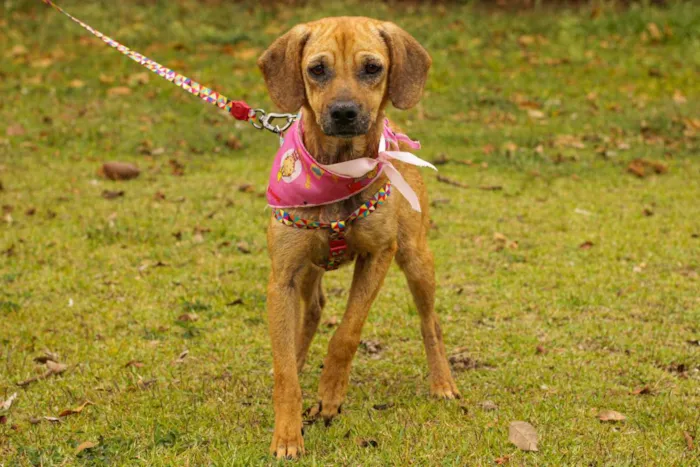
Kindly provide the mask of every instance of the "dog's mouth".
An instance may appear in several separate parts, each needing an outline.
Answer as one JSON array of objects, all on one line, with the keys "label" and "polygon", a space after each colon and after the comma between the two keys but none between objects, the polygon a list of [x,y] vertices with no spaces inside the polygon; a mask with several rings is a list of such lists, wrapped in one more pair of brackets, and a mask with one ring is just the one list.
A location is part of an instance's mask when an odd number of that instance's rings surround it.
[{"label": "dog's mouth", "polygon": [[350,123],[340,123],[331,119],[323,119],[321,127],[324,134],[328,136],[348,139],[351,138],[361,136],[367,134],[369,127],[369,118],[361,118]]}]

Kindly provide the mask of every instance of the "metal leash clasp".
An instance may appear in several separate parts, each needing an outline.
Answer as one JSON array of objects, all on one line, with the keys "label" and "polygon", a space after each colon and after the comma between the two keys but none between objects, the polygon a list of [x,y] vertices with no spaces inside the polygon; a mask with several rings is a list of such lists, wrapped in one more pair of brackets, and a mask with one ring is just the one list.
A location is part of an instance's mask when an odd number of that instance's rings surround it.
[{"label": "metal leash clasp", "polygon": [[[254,115],[254,119],[250,119],[252,124],[256,129],[266,129],[276,134],[281,134],[289,128],[297,118],[297,114],[279,113],[266,113],[265,110],[259,108],[253,110]],[[280,127],[272,122],[277,119],[284,119],[287,121]]]}]

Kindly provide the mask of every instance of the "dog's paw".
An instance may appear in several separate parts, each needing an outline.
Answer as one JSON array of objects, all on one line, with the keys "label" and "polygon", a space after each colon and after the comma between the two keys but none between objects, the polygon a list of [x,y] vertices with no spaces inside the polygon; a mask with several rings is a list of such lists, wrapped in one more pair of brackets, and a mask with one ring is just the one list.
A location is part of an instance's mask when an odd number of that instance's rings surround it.
[{"label": "dog's paw", "polygon": [[322,401],[320,401],[307,409],[304,413],[304,424],[312,424],[319,420],[323,420],[325,426],[327,427],[331,425],[333,419],[342,412],[342,404],[335,405],[327,403],[324,405]]},{"label": "dog's paw", "polygon": [[284,436],[276,430],[275,431],[270,448],[270,453],[278,459],[285,459],[292,460],[296,459],[304,453],[304,448],[303,431],[301,428],[296,435]]},{"label": "dog's paw", "polygon": [[451,378],[431,383],[431,388],[430,390],[431,396],[442,399],[460,399],[461,395],[459,391],[456,386],[455,382]]}]

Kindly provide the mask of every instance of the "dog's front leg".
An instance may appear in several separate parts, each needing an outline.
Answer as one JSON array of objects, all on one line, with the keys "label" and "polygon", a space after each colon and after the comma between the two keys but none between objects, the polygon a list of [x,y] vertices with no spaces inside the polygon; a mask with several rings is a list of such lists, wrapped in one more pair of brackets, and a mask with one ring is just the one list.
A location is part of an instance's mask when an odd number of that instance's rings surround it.
[{"label": "dog's front leg", "polygon": [[300,306],[300,289],[294,277],[280,272],[276,275],[272,272],[268,283],[267,304],[269,328],[272,343],[274,382],[273,398],[275,417],[275,427],[270,452],[278,458],[294,458],[303,453],[302,418],[302,397],[297,370],[295,337],[297,320]]},{"label": "dog's front leg", "polygon": [[395,243],[385,249],[373,254],[357,257],[347,308],[342,320],[330,342],[324,364],[319,386],[319,404],[309,412],[314,416],[321,416],[327,425],[338,412],[346,394],[352,360],[360,342],[362,328],[370,308],[382,285],[397,248]]}]

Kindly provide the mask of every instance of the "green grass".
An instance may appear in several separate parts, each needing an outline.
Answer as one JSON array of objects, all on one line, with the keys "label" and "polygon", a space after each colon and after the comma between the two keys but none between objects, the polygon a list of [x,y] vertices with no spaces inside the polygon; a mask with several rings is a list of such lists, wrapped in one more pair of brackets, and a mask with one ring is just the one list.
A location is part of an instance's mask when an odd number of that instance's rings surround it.
[{"label": "green grass", "polygon": [[[384,348],[378,359],[358,351],[344,412],[331,427],[307,427],[303,465],[490,465],[507,455],[511,465],[697,465],[700,460],[700,293],[700,164],[698,144],[700,117],[700,10],[689,1],[661,9],[639,6],[624,10],[604,5],[593,19],[590,8],[507,13],[468,6],[388,6],[382,3],[265,8],[253,4],[174,2],[66,2],[61,6],[114,38],[231,96],[271,109],[254,59],[274,37],[297,22],[338,14],[367,14],[392,20],[408,29],[431,51],[435,62],[421,108],[390,114],[411,136],[423,141],[422,157],[474,161],[471,166],[453,162],[440,166],[441,174],[471,186],[463,189],[440,183],[426,172],[431,198],[450,200],[434,207],[430,242],[437,258],[438,298],[448,353],[465,352],[481,366],[455,374],[464,399],[447,403],[430,400],[417,315],[399,270],[393,267],[364,329],[364,338],[380,341]],[[238,123],[152,75],[148,85],[128,84],[139,67],[85,34],[80,28],[36,0],[0,5],[0,205],[0,403],[16,391],[19,395],[0,428],[0,465],[229,465],[274,463],[267,453],[273,427],[271,361],[265,314],[265,287],[268,270],[264,232],[269,214],[262,196],[276,139]],[[307,406],[314,402],[320,367],[332,329],[322,324],[301,382]],[[540,433],[540,452],[522,453],[507,441],[509,422],[528,420]],[[323,319],[341,317],[351,269],[326,275],[330,299]],[[58,353],[70,369],[21,389],[15,384],[45,370],[32,360],[46,349]],[[144,170],[137,180],[118,183],[99,178],[95,171],[106,160],[131,161]],[[639,179],[625,170],[635,157],[664,162],[669,172]],[[86,399],[95,404],[57,423],[29,421],[80,405]],[[595,417],[602,408],[625,413],[625,422],[607,425]],[[106,92],[113,86],[132,86],[131,95],[111,97]],[[170,158],[185,165],[183,177],[171,174]],[[75,447],[85,440],[100,444],[75,456]],[[123,198],[103,199],[102,190],[125,190]],[[495,232],[518,244],[500,250]],[[223,144],[233,134],[244,146],[236,151]],[[199,321],[178,322],[182,313],[197,313]],[[256,194],[238,192],[242,183],[254,183]],[[683,431],[695,438],[695,451],[688,450]],[[480,408],[486,399],[499,405],[494,412]],[[244,255],[235,245],[246,241],[253,252]],[[172,363],[185,348],[190,352],[181,364]],[[361,439],[376,439],[377,446],[361,447]],[[480,190],[481,186],[502,186],[500,191]],[[633,394],[647,385],[652,394]]]}]

